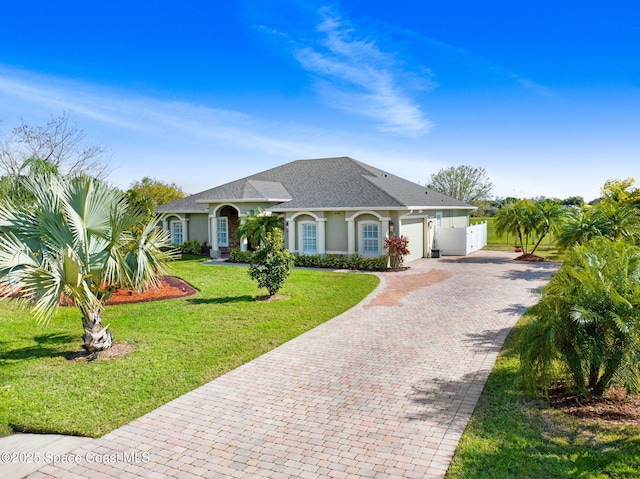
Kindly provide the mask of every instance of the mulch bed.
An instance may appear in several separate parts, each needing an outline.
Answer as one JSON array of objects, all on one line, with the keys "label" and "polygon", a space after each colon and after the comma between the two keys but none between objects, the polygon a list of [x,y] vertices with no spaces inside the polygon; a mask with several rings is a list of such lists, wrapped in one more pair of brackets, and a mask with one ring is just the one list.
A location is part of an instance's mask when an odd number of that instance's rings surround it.
[{"label": "mulch bed", "polygon": [[145,302],[186,297],[195,295],[198,291],[183,280],[173,277],[161,277],[161,287],[154,289],[150,289],[143,292],[139,292],[127,289],[120,289],[115,292],[106,303],[107,305]]},{"label": "mulch bed", "polygon": [[[125,304],[154,301],[179,298],[193,296],[199,292],[186,282],[178,278],[165,276],[160,279],[160,287],[140,292],[133,290],[123,288],[115,291],[106,303],[107,305],[120,304]],[[61,300],[61,306],[71,306],[71,301],[67,298]],[[9,296],[13,298],[19,297],[19,292]]]},{"label": "mulch bed", "polygon": [[[197,294],[197,290],[181,279],[167,276],[161,278],[161,284],[159,288],[151,289],[141,292],[123,288],[115,291],[106,303],[107,305],[136,303],[188,297]],[[60,303],[64,306],[70,306],[69,300]]]},{"label": "mulch bed", "polygon": [[541,257],[537,255],[531,254],[524,254],[514,258],[515,261],[519,261],[540,262],[547,262],[551,261],[546,258]]},{"label": "mulch bed", "polygon": [[586,422],[592,422],[613,425],[627,425],[640,426],[640,397],[627,395],[624,389],[617,387],[612,387],[600,398],[579,399],[567,389],[565,384],[561,382],[556,382],[549,389],[549,402],[552,407],[563,412],[568,415]]}]

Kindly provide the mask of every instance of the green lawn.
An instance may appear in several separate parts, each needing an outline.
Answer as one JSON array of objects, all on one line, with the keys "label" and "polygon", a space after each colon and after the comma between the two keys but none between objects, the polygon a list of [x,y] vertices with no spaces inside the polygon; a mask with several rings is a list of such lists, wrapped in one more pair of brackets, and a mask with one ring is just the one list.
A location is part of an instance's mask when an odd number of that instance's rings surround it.
[{"label": "green lawn", "polygon": [[374,289],[379,280],[375,275],[295,270],[280,291],[291,299],[272,302],[256,302],[255,298],[265,295],[248,277],[246,267],[202,265],[199,260],[184,260],[173,263],[172,274],[186,280],[199,290],[199,294],[190,298],[106,307],[103,322],[110,324],[116,342],[132,345],[137,349],[127,356],[107,361],[75,362],[66,359],[67,355],[79,349],[82,328],[79,313],[73,308],[62,308],[46,327],[37,325],[28,313],[11,307],[6,301],[0,304],[0,436],[19,431],[60,433],[98,437],[239,366],[352,307]]},{"label": "green lawn", "polygon": [[[447,474],[447,479],[502,478],[576,478],[585,479],[618,478],[640,478],[640,427],[620,427],[583,424],[547,407],[547,401],[526,399],[518,385],[518,357],[515,352],[512,331],[491,374],[469,424],[456,451],[455,456]],[[528,319],[522,318],[519,324]]]}]

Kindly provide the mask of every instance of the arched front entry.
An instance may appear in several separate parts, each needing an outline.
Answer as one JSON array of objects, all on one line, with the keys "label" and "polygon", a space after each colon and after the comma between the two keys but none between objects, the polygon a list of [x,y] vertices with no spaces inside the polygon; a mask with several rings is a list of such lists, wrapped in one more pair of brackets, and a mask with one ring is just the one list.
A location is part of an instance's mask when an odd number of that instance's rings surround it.
[{"label": "arched front entry", "polygon": [[240,243],[237,237],[237,229],[240,224],[239,210],[234,205],[219,205],[210,216],[210,230],[211,256],[215,258],[228,255],[231,250],[240,246]]}]

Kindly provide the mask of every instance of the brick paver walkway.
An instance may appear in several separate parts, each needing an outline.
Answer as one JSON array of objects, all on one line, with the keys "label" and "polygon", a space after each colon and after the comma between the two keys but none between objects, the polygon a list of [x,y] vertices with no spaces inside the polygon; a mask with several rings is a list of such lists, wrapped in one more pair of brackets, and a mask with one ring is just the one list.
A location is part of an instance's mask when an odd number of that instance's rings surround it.
[{"label": "brick paver walkway", "polygon": [[48,465],[29,477],[36,478],[230,477],[311,478],[427,478],[443,476],[508,331],[534,299],[534,290],[544,284],[556,266],[549,263],[522,263],[512,261],[514,254],[482,251],[466,258],[446,258],[415,261],[407,272],[382,274],[382,283],[375,293],[355,308],[247,364],[74,451],[78,463]]}]

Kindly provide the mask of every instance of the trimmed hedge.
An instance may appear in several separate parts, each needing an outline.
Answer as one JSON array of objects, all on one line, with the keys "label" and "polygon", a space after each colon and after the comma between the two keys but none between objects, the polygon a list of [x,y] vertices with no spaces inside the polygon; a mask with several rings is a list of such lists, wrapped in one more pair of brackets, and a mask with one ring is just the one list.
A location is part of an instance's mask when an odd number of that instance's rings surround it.
[{"label": "trimmed hedge", "polygon": [[[370,271],[386,271],[389,257],[385,256],[373,257],[363,257],[356,254],[352,255],[338,255],[330,254],[325,256],[319,255],[294,255],[295,266],[302,267],[310,267],[340,269],[348,269]],[[254,253],[250,251],[242,252],[237,248],[233,248],[230,253],[229,262],[238,263],[245,263],[252,264]]]}]

